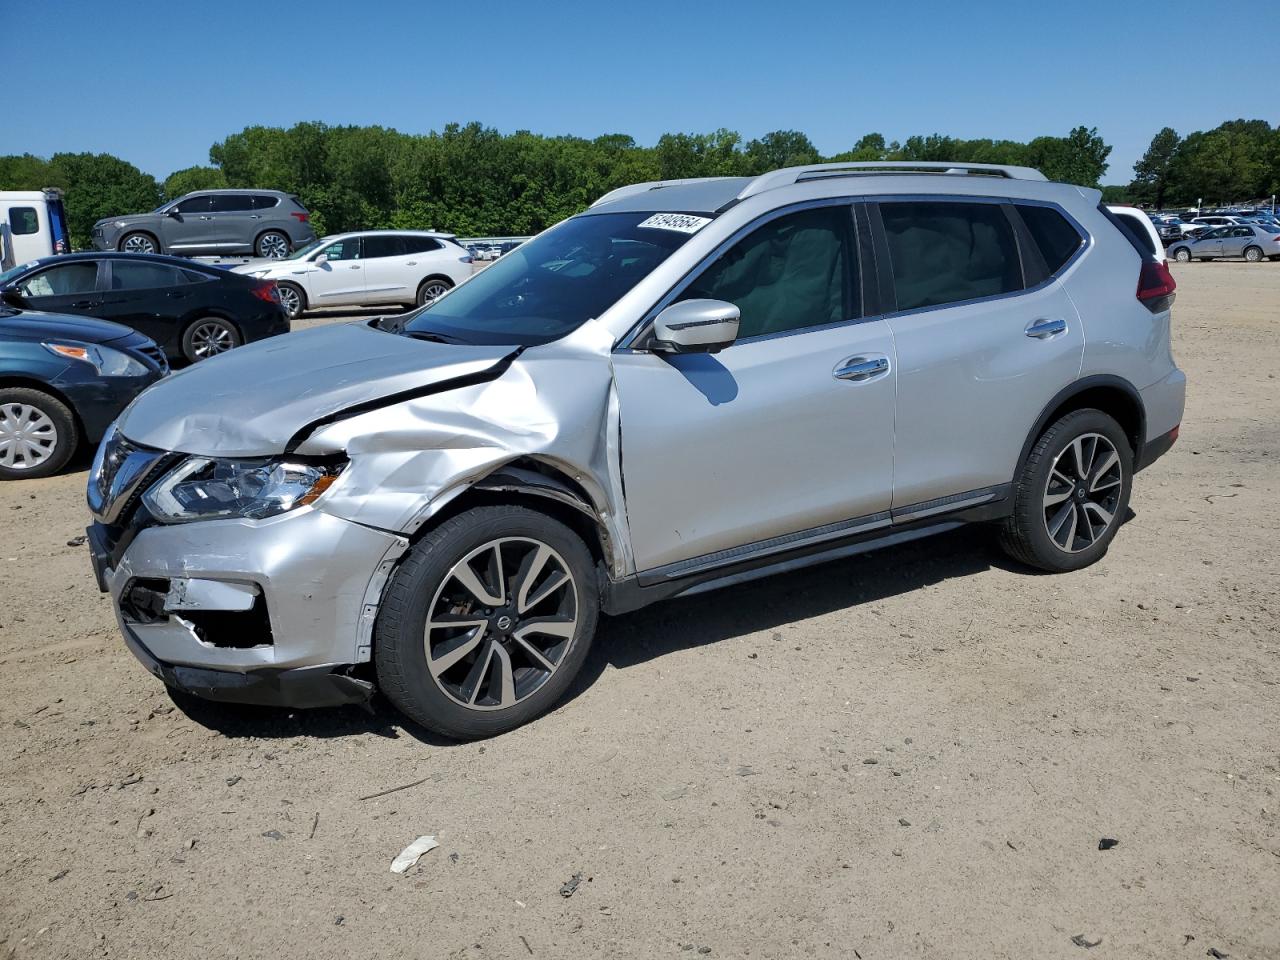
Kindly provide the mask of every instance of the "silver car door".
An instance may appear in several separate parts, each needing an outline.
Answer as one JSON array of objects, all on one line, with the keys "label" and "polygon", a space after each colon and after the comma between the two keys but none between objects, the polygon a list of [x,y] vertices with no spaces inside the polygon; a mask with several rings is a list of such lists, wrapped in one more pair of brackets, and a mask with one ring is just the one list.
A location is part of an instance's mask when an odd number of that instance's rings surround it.
[{"label": "silver car door", "polygon": [[771,552],[783,546],[775,539],[801,533],[819,538],[887,524],[892,475],[896,362],[889,328],[882,319],[859,320],[861,291],[851,209],[847,202],[782,213],[731,238],[670,299],[707,298],[734,301],[742,315],[738,341],[717,354],[660,355],[645,350],[643,337],[614,357],[627,514],[637,568],[643,571],[688,561],[687,566],[727,560],[708,556],[733,549],[732,557]]},{"label": "silver car door", "polygon": [[1227,234],[1223,241],[1222,255],[1226,257],[1243,257],[1245,247],[1254,240],[1253,231],[1250,227],[1238,225],[1227,229]]},{"label": "silver car door", "polygon": [[[1019,221],[1000,202],[909,200],[881,203],[871,209],[881,220],[877,241],[892,274],[881,282],[894,290],[896,311],[888,319],[898,354],[898,392],[893,501],[895,522],[955,508],[959,504],[997,498],[1013,478],[1024,441],[1047,401],[1079,375],[1085,338],[1076,310],[1058,281],[1049,278],[1026,290],[1020,248],[1034,246],[1028,233],[1019,244]],[[1049,273],[1038,250],[1041,275]],[[1066,249],[1079,248],[1078,233]]]}]

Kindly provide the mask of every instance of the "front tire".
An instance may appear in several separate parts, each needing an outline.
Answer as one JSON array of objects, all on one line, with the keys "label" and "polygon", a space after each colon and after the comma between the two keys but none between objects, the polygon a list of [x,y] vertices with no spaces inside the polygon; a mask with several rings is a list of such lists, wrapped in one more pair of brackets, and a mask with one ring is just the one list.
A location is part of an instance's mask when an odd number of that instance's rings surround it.
[{"label": "front tire", "polygon": [[1254,263],[1261,262],[1264,258],[1262,250],[1256,246],[1249,246],[1244,251],[1244,258],[1247,262]]},{"label": "front tire", "polygon": [[1001,525],[1000,546],[1017,561],[1051,572],[1073,571],[1089,565],[1104,556],[1128,506],[1132,480],[1133,453],[1124,431],[1112,417],[1094,408],[1070,412],[1052,424],[1037,440],[1014,486],[1014,511]]},{"label": "front tire", "polygon": [[307,301],[305,292],[297,285],[287,282],[278,282],[277,287],[279,291],[281,303],[291,321],[297,319],[307,308]]},{"label": "front tire", "polygon": [[75,419],[69,408],[58,399],[39,390],[28,388],[0,388],[0,479],[21,479],[47,477],[58,472],[67,464],[79,444],[79,433]]},{"label": "front tire", "polygon": [[260,258],[279,260],[287,257],[291,251],[292,244],[288,236],[281,231],[266,231],[258,238],[255,244],[255,251]]},{"label": "front tire", "polygon": [[189,325],[182,337],[182,351],[187,360],[193,363],[224,353],[241,345],[240,333],[229,321],[216,317],[207,317],[197,320]]},{"label": "front tire", "polygon": [[134,232],[126,235],[119,242],[118,249],[122,252],[149,254],[160,254],[159,242],[151,235],[143,232]]},{"label": "front tire", "polygon": [[560,699],[584,663],[596,628],[599,601],[594,560],[579,535],[547,515],[519,506],[484,506],[459,514],[425,536],[410,550],[391,580],[377,620],[374,658],[380,691],[406,716],[441,735],[462,740],[492,736],[513,729],[544,713]]}]

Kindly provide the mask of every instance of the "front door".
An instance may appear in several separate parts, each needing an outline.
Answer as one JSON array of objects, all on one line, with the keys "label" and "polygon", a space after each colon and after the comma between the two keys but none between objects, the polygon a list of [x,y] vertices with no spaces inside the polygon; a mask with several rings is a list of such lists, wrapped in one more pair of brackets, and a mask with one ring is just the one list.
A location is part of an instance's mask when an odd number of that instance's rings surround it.
[{"label": "front door", "polygon": [[164,251],[178,253],[215,249],[212,245],[215,241],[210,195],[194,195],[181,201],[161,217],[158,227]]},{"label": "front door", "polygon": [[1206,232],[1195,245],[1192,252],[1195,257],[1220,257],[1224,255],[1224,241],[1231,228],[1219,227]]},{"label": "front door", "polygon": [[1057,273],[1079,249],[1082,237],[1053,207],[1030,207],[1027,223],[1042,239],[1043,252],[1018,249],[1016,213],[999,202],[902,200],[877,204],[892,276],[894,313],[887,320],[898,354],[898,367],[893,507],[895,522],[942,512],[969,501],[995,498],[1003,492],[990,489],[1011,483],[1024,441],[1048,400],[1078,377],[1085,336],[1074,307],[1057,279],[1024,275],[1023,261],[1037,260],[1039,274]]},{"label": "front door", "polygon": [[16,284],[18,294],[29,309],[53,313],[62,313],[95,317],[102,317],[103,297],[99,276],[101,260],[77,260],[55,265],[26,277]]},{"label": "front door", "polygon": [[[309,305],[313,307],[341,304],[359,304],[365,300],[365,276],[360,237],[347,237],[333,242],[322,248],[307,265],[307,271],[302,278],[306,287]],[[325,258],[324,262],[319,262],[321,256]]]},{"label": "front door", "polygon": [[738,341],[717,354],[663,355],[637,349],[614,354],[627,514],[637,569],[643,571],[685,561],[716,563],[713,554],[751,545],[733,556],[783,549],[790,534],[818,537],[886,525],[891,493],[896,363],[890,330],[884,320],[863,320],[851,206],[841,203],[782,214],[751,231],[711,261],[677,295],[677,299],[708,298],[732,302],[742,310]]}]

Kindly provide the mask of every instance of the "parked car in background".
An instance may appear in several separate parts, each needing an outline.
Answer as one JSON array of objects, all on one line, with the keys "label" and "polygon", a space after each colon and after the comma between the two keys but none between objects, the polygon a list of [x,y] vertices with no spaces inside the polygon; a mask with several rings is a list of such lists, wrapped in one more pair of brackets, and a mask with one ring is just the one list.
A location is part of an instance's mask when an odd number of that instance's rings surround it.
[{"label": "parked car in background", "polygon": [[211,266],[169,256],[122,253],[80,253],[36,260],[0,274],[0,300],[20,308],[82,315],[110,320],[129,326],[156,340],[169,358],[197,361],[244,344],[290,331],[289,319],[273,282],[239,275]]},{"label": "parked car in background", "polygon": [[1194,217],[1190,222],[1200,228],[1215,228],[1226,226],[1234,225],[1246,222],[1244,217],[1236,215],[1210,215]]},{"label": "parked car in background", "polygon": [[39,257],[69,252],[70,248],[62,190],[47,188],[39,191],[0,191],[0,270],[8,269],[16,264]]},{"label": "parked car in background", "polygon": [[152,340],[124,326],[103,321],[38,312],[18,310],[0,303],[0,480],[44,477],[61,470],[81,445],[97,443],[109,425],[141,390],[163,377],[168,369],[163,353]]},{"label": "parked car in background", "polygon": [[1255,223],[1242,223],[1212,229],[1198,236],[1177,241],[1168,248],[1168,255],[1179,262],[1188,262],[1193,259],[1205,260],[1223,258],[1242,258],[1250,262],[1280,258],[1280,227]]},{"label": "parked car in background", "polygon": [[95,249],[140,253],[207,254],[248,254],[266,258],[279,259],[316,238],[309,222],[309,213],[296,196],[279,191],[222,189],[194,192],[165,203],[151,213],[126,215],[99,220],[93,227],[92,240]]},{"label": "parked car in background", "polygon": [[1136,207],[1125,205],[1108,205],[1107,209],[1126,227],[1131,230],[1135,239],[1146,252],[1156,259],[1166,261],[1165,248],[1160,234],[1151,220],[1143,211]]},{"label": "parked car in background", "polygon": [[1076,571],[1100,560],[1126,518],[1134,473],[1154,463],[1178,437],[1186,385],[1169,348],[1174,278],[1103,208],[1099,190],[1049,182],[1036,170],[976,163],[826,163],[763,174],[625,186],[509,253],[446,296],[408,315],[320,327],[294,335],[287,355],[255,345],[147,391],[104,440],[88,481],[91,559],[131,651],[165,684],[209,698],[297,706],[361,702],[378,687],[405,715],[450,738],[490,737],[536,717],[559,701],[587,659],[599,613],[620,614],[641,606],[984,521],[998,525],[1003,546],[1017,561],[1048,571]]},{"label": "parked car in background", "polygon": [[232,268],[233,272],[275,282],[291,319],[306,310],[320,307],[391,304],[422,305],[438,298],[471,275],[473,255],[450,234],[428,231],[397,230],[353,232],[325,237],[275,263],[246,263]]}]

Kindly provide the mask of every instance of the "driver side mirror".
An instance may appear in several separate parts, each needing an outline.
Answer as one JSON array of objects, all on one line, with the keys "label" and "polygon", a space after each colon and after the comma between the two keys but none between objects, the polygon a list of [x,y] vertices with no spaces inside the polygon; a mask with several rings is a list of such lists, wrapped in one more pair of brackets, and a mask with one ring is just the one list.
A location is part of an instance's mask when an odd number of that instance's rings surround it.
[{"label": "driver side mirror", "polygon": [[315,257],[313,262],[317,265],[323,265],[327,263],[329,259],[327,253],[321,253]]},{"label": "driver side mirror", "polygon": [[0,289],[0,301],[15,307],[23,307],[23,300],[16,286],[7,286]]},{"label": "driver side mirror", "polygon": [[708,299],[692,299],[671,304],[661,311],[655,319],[653,336],[648,349],[658,353],[714,353],[732,344],[737,338],[741,311],[733,304],[723,301]]},{"label": "driver side mirror", "polygon": [[176,219],[181,220],[181,213],[176,207],[172,207],[165,212],[168,217]]}]

